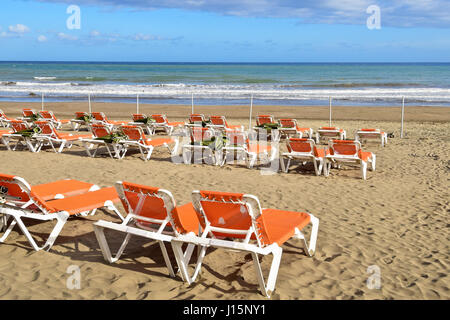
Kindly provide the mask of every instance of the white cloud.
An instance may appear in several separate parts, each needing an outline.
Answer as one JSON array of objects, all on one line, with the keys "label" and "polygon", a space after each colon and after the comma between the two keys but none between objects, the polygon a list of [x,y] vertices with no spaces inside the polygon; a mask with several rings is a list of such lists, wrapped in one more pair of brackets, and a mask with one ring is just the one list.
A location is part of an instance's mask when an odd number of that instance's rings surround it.
[{"label": "white cloud", "polygon": [[13,25],[9,26],[8,30],[12,33],[18,34],[22,34],[30,32],[30,28],[25,25],[21,24],[15,24],[17,25]]},{"label": "white cloud", "polygon": [[69,35],[61,32],[57,34],[57,37],[61,40],[75,41],[78,40],[78,37],[70,35]]},{"label": "white cloud", "polygon": [[[114,0],[77,0],[79,4],[96,5],[105,5],[120,8],[137,8],[146,10],[163,9],[179,9],[212,12],[225,15],[280,18],[297,18],[303,23],[357,24],[365,24],[367,17],[366,9],[370,5],[377,5],[381,8],[382,18],[382,24],[386,26],[405,27],[409,26],[420,27],[450,27],[450,19],[448,15],[450,11],[450,0],[444,0],[226,0]],[[38,0],[42,2],[61,2],[70,3],[74,0]]]},{"label": "white cloud", "polygon": [[101,35],[101,33],[99,31],[95,30],[94,30],[90,32],[90,35],[93,37],[97,37]]},{"label": "white cloud", "polygon": [[37,40],[40,42],[46,42],[48,40],[46,36],[42,35],[38,36]]}]

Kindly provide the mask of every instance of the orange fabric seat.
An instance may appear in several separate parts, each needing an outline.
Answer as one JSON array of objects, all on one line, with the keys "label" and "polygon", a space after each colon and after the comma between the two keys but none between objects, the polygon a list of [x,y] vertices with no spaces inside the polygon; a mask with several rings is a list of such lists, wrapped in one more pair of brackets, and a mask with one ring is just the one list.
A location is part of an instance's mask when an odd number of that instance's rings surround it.
[{"label": "orange fabric seat", "polygon": [[248,151],[251,153],[260,153],[269,152],[272,150],[272,146],[268,144],[269,145],[263,145],[255,143],[250,143],[248,146]]},{"label": "orange fabric seat", "polygon": [[67,197],[73,196],[88,192],[94,185],[93,184],[76,180],[60,180],[54,182],[32,186],[31,191],[37,194],[44,200],[48,200],[55,199],[55,195],[63,195]]},{"label": "orange fabric seat", "polygon": [[115,203],[120,202],[116,189],[113,187],[109,187],[94,191],[71,197],[58,200],[54,200],[46,203],[48,207],[56,211],[65,211],[72,215],[102,207],[105,202],[109,200]]},{"label": "orange fabric seat", "polygon": [[280,246],[291,238],[295,232],[295,228],[301,230],[308,225],[311,219],[309,214],[302,212],[296,212],[273,209],[263,209],[262,214],[255,220],[259,223],[264,226],[264,241],[268,244],[276,243]]},{"label": "orange fabric seat", "polygon": [[165,144],[173,143],[174,141],[173,139],[167,138],[158,138],[156,139],[152,139],[144,140],[145,144],[149,146],[155,146],[155,147],[164,145]]}]

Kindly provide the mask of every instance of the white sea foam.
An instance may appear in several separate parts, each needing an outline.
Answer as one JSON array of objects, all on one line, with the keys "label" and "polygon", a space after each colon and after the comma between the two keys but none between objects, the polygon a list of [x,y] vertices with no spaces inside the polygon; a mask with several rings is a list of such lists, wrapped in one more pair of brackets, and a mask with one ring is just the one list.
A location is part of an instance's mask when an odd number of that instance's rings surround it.
[{"label": "white sea foam", "polygon": [[51,80],[55,80],[58,78],[56,77],[34,77],[35,80],[46,81]]},{"label": "white sea foam", "polygon": [[51,96],[60,97],[93,95],[99,97],[132,97],[138,94],[144,98],[164,98],[189,99],[193,93],[196,98],[203,99],[247,99],[253,94],[256,99],[269,100],[327,100],[331,97],[336,100],[361,101],[399,101],[403,96],[410,101],[440,103],[450,103],[450,88],[432,88],[428,87],[412,88],[323,88],[319,89],[303,88],[286,88],[263,84],[251,85],[226,85],[218,84],[198,85],[176,84],[165,84],[157,85],[153,84],[141,85],[115,84],[87,84],[79,85],[75,83],[57,82],[44,83],[38,82],[18,82],[14,85],[0,86],[0,95],[16,93],[16,94],[43,93]]}]

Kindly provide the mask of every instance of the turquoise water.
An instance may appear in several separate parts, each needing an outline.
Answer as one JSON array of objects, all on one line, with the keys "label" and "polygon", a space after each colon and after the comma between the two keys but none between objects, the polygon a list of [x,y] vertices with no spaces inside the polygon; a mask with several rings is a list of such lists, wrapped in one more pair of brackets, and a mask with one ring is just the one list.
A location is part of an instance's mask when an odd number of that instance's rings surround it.
[{"label": "turquoise water", "polygon": [[29,101],[39,99],[42,92],[48,100],[74,100],[85,99],[89,93],[97,100],[114,101],[134,101],[138,93],[142,102],[152,102],[189,103],[193,95],[197,104],[247,103],[251,95],[261,104],[322,104],[331,97],[338,104],[392,105],[405,96],[408,102],[421,105],[435,105],[450,106],[450,63],[404,64],[379,64],[355,63],[297,64],[175,63],[69,63],[47,62],[0,62],[0,99],[7,100]]}]

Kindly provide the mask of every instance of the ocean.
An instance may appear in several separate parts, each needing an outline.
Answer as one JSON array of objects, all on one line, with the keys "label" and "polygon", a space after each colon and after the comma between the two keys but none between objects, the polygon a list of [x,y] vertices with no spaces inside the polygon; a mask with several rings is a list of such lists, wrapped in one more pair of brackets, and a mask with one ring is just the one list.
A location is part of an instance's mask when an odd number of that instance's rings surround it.
[{"label": "ocean", "polygon": [[0,62],[0,101],[40,101],[43,93],[46,101],[74,101],[87,100],[88,93],[94,101],[135,102],[138,94],[141,103],[191,104],[192,96],[195,104],[248,104],[253,94],[254,103],[268,105],[327,105],[331,96],[334,105],[398,106],[404,96],[408,104],[426,106],[450,106],[450,63],[167,63],[49,62]]}]

